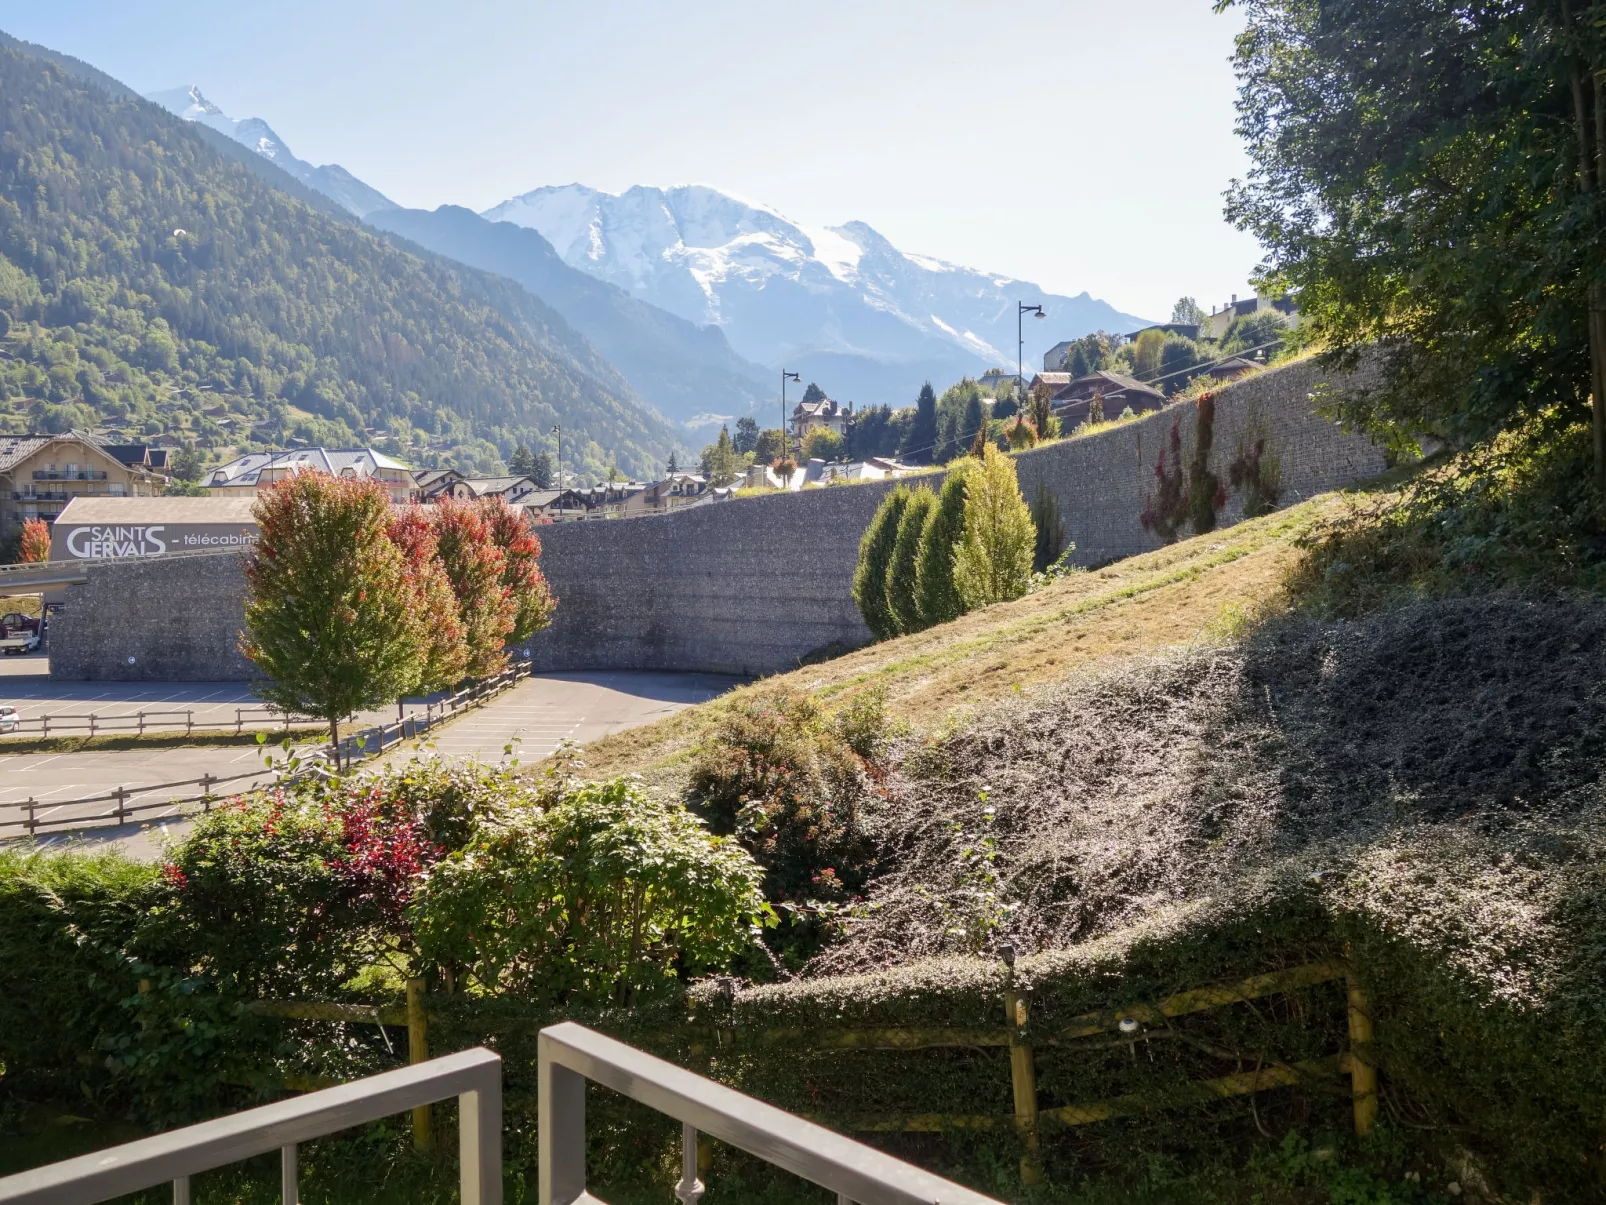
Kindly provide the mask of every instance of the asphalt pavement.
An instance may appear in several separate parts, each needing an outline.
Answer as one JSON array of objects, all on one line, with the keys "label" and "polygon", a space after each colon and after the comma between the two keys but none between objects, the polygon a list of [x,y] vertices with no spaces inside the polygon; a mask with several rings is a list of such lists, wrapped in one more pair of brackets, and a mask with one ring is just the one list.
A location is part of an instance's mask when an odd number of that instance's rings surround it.
[{"label": "asphalt pavement", "polygon": [[[444,757],[497,761],[511,744],[519,760],[532,761],[553,753],[565,739],[581,745],[610,733],[645,724],[727,691],[740,680],[716,675],[619,672],[539,675],[435,730],[419,747]],[[155,803],[177,794],[199,795],[199,787],[151,790],[152,785],[212,777],[247,776],[218,789],[226,794],[270,779],[261,748],[234,745],[62,753],[7,754],[0,740],[0,820],[16,819],[21,813],[15,805],[33,798],[36,817],[60,819],[108,811],[113,804],[72,805],[66,801],[127,787],[129,803]],[[0,701],[15,703],[25,716],[36,706],[92,703],[98,715],[160,702],[229,709],[255,702],[244,684],[54,684],[11,668],[37,659],[0,658]],[[180,834],[186,826],[176,808],[158,807],[143,815],[141,824],[38,839],[42,843],[115,844],[134,856],[156,856],[162,837]],[[0,840],[18,831],[3,827]]]}]

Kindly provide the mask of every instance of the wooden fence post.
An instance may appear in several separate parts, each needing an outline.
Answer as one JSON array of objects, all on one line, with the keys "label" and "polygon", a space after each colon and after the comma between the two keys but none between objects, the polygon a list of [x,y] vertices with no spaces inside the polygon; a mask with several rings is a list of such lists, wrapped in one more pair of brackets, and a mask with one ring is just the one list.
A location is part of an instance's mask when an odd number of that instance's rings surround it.
[{"label": "wooden fence post", "polygon": [[1354,1125],[1357,1136],[1365,1136],[1372,1130],[1378,1110],[1377,1075],[1372,1046],[1374,1028],[1369,1002],[1361,983],[1351,969],[1346,976],[1348,1003],[1348,1020]]},{"label": "wooden fence post", "polygon": [[203,813],[209,813],[212,800],[211,791],[214,781],[213,777],[208,773],[199,781],[203,788],[202,800],[203,804]]},{"label": "wooden fence post", "polygon": [[28,814],[27,829],[30,836],[35,834],[37,822],[35,813],[36,805],[36,801],[33,797],[29,797],[27,801],[27,810]]},{"label": "wooden fence post", "polygon": [[120,784],[115,791],[116,803],[116,819],[119,826],[125,823],[125,809],[126,787]]},{"label": "wooden fence post", "polygon": [[186,711],[186,737],[192,735],[193,731],[193,710]]},{"label": "wooden fence post", "polygon": [[[408,978],[406,985],[406,998],[409,1064],[418,1064],[428,1060],[427,1017],[424,1007],[424,992],[425,982],[421,977]],[[421,1105],[412,1110],[412,1127],[415,1150],[429,1150],[432,1143],[430,1105]]]},{"label": "wooden fence post", "polygon": [[1032,1048],[1020,1039],[1019,1032],[1027,1023],[1027,1004],[1014,985],[1014,948],[1006,945],[1001,951],[1007,968],[1003,999],[1006,1023],[1010,1030],[1009,1053],[1016,1127],[1025,1145],[1025,1151],[1020,1162],[1020,1173],[1023,1184],[1034,1185],[1042,1182],[1043,1174],[1038,1128],[1038,1104],[1035,1080],[1035,1068]]},{"label": "wooden fence post", "polygon": [[138,714],[138,734],[143,737],[145,730],[145,713],[141,710]]}]

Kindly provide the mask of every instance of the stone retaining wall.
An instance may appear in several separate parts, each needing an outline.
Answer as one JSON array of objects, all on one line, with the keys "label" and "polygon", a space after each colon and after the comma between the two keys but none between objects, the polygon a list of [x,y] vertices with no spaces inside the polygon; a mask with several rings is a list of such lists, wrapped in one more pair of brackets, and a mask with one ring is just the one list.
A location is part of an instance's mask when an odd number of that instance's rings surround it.
[{"label": "stone retaining wall", "polygon": [[[758,674],[790,669],[809,654],[861,644],[870,638],[849,595],[861,535],[891,483],[871,483],[749,498],[642,519],[565,523],[542,529],[544,569],[560,601],[553,625],[530,642],[536,670],[636,669]],[[87,585],[70,588],[66,610],[53,625],[52,674],[61,677],[223,680],[250,678],[249,667],[235,649],[243,589],[236,556],[96,566]],[[1155,483],[1155,462],[1176,426],[1186,456],[1191,450],[1197,409],[1185,402],[1109,430],[1023,454],[1018,460],[1022,491],[1031,500],[1041,481],[1053,492],[1078,564],[1098,564],[1160,546],[1138,521]],[[1212,468],[1223,479],[1241,441],[1263,438],[1280,463],[1283,505],[1372,476],[1385,467],[1381,450],[1314,414],[1313,396],[1326,378],[1312,361],[1304,361],[1226,386],[1217,392]],[[1224,527],[1241,517],[1242,498],[1231,496],[1220,519]]]}]

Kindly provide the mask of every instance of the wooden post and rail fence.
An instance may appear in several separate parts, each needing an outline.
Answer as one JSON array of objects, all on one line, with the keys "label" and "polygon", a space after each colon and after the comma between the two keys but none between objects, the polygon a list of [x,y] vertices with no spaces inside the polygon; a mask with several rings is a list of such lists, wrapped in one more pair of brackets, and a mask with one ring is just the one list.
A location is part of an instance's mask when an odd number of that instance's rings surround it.
[{"label": "wooden post and rail fence", "polygon": [[[154,784],[122,785],[104,793],[69,799],[29,799],[0,803],[0,841],[7,838],[9,830],[21,830],[16,835],[31,837],[44,833],[122,826],[147,813],[165,811],[181,816],[198,804],[205,814],[219,798],[216,788],[228,783],[241,783],[240,790],[279,782],[272,770],[262,768],[225,776],[206,774],[198,778]],[[368,729],[342,739],[335,768],[348,768],[362,758],[378,754],[401,740],[413,738],[440,722],[492,698],[529,674],[528,667],[520,665],[427,703],[424,716],[408,715],[390,724]],[[109,720],[131,720],[137,717],[90,717],[44,716],[28,722],[47,724],[66,719],[87,719],[90,735]],[[300,754],[307,773],[322,771],[327,753],[314,750]],[[197,786],[198,792],[146,801],[148,795]],[[236,733],[243,731],[241,713],[254,709],[237,708]],[[80,809],[102,804],[112,804],[108,809],[85,813]],[[258,708],[283,716],[287,732],[290,718],[275,708]],[[190,713],[139,713],[140,717],[158,714],[192,714]]]},{"label": "wooden post and rail fence", "polygon": [[[1349,1074],[1354,1130],[1362,1137],[1373,1129],[1378,1107],[1378,1080],[1372,1049],[1373,1021],[1365,991],[1347,963],[1333,960],[1267,973],[1229,984],[1192,989],[1155,1002],[1084,1014],[1036,1034],[1029,1029],[1029,1004],[1016,987],[1011,964],[1002,997],[1005,1026],[995,1030],[947,1027],[802,1030],[788,1027],[745,1032],[744,1038],[761,1046],[821,1050],[898,1050],[993,1047],[1008,1049],[1013,1115],[924,1114],[812,1119],[854,1132],[933,1132],[1013,1129],[1020,1137],[1022,1182],[1036,1184],[1044,1177],[1040,1136],[1043,1125],[1078,1126],[1163,1108],[1196,1105]],[[1073,1046],[1078,1040],[1113,1034],[1146,1041],[1143,1026],[1336,981],[1345,983],[1349,1047],[1330,1056],[1291,1063],[1273,1063],[1224,1076],[1188,1081],[1183,1090],[1160,1100],[1134,1095],[1048,1109],[1039,1107],[1034,1050],[1046,1046]],[[293,1001],[257,1001],[250,1007],[259,1014],[289,1019],[407,1027],[410,1064],[429,1059],[429,1015],[423,979],[408,979],[405,1006]],[[412,1124],[415,1145],[424,1150],[432,1141],[429,1108],[414,1109]],[[298,1080],[285,1083],[294,1091],[326,1086],[322,1081]],[[730,1045],[730,1029],[715,1029],[714,1045]]]}]

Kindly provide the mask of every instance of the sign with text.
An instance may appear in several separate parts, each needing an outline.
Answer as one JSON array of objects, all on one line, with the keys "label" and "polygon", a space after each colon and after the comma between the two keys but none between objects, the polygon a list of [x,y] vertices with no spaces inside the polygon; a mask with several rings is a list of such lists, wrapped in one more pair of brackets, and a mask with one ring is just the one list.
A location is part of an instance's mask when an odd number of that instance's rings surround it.
[{"label": "sign with text", "polygon": [[52,559],[114,559],[158,557],[176,552],[213,549],[220,550],[249,548],[258,541],[256,526],[204,524],[167,524],[111,525],[86,524],[63,527],[57,525],[53,532]]}]

